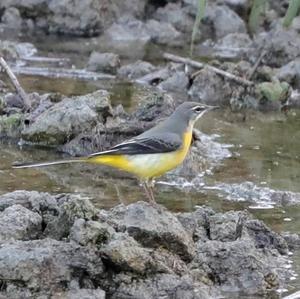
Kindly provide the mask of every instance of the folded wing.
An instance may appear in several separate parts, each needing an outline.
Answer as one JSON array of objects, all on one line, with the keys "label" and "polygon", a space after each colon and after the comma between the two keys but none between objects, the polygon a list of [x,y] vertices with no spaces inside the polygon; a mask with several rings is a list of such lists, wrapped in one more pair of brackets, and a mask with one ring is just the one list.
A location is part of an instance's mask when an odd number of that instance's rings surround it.
[{"label": "folded wing", "polygon": [[176,134],[172,133],[157,134],[156,136],[139,138],[134,138],[119,144],[113,147],[109,150],[92,154],[90,157],[94,157],[100,155],[107,155],[105,154],[114,155],[133,155],[144,154],[165,153],[170,152],[178,150],[181,146],[181,141],[180,137]]}]

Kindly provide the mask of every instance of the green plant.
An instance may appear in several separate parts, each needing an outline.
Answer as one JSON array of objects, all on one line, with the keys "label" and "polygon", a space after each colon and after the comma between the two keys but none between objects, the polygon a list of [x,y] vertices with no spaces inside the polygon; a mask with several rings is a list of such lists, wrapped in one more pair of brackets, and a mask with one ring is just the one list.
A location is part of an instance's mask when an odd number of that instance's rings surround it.
[{"label": "green plant", "polygon": [[248,26],[251,33],[255,33],[259,25],[261,16],[264,15],[267,0],[254,0],[252,5],[248,23]]},{"label": "green plant", "polygon": [[190,55],[192,58],[194,46],[194,42],[199,28],[201,20],[202,20],[205,14],[206,2],[206,0],[198,0],[198,6],[197,13],[193,28],[192,32],[190,48]]},{"label": "green plant", "polygon": [[300,9],[300,0],[290,0],[289,2],[289,6],[283,21],[283,26],[288,27],[289,27],[293,20],[296,16],[298,13]]}]

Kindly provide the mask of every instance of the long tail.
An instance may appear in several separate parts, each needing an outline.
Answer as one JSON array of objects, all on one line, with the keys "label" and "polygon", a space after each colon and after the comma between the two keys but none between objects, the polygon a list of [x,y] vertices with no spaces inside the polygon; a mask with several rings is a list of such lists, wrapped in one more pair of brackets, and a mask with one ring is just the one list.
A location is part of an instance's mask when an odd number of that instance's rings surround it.
[{"label": "long tail", "polygon": [[16,163],[11,166],[16,169],[26,168],[41,167],[55,165],[63,164],[76,163],[82,163],[87,161],[87,158],[73,158],[75,159],[63,160],[51,161],[47,162],[33,163]]}]

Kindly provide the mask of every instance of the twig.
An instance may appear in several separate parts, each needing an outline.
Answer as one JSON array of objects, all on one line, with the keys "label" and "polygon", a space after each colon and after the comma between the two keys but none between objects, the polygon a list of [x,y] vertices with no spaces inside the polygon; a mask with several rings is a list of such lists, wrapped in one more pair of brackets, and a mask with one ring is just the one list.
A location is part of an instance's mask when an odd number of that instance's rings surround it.
[{"label": "twig", "polygon": [[18,94],[21,98],[23,101],[24,107],[26,111],[30,110],[31,106],[30,100],[29,99],[26,93],[19,83],[16,77],[6,62],[3,57],[0,57],[0,66],[4,69],[16,90]]},{"label": "twig", "polygon": [[196,68],[201,68],[205,67],[210,70],[229,79],[233,80],[241,84],[246,86],[250,86],[254,85],[254,83],[246,79],[242,78],[220,69],[212,66],[208,64],[199,62],[191,59],[182,57],[168,53],[164,53],[163,56],[166,59],[176,62],[178,62],[186,64]]},{"label": "twig", "polygon": [[252,68],[249,71],[246,76],[246,78],[250,80],[254,74],[261,61],[263,58],[267,53],[267,51],[265,50],[263,50],[260,55],[259,57]]},{"label": "twig", "polygon": [[17,66],[13,68],[14,73],[18,74],[29,75],[48,77],[55,78],[69,78],[73,79],[92,80],[106,80],[115,79],[114,75],[98,73],[94,72],[87,71],[83,69],[68,69],[64,68],[44,67],[22,67]]}]

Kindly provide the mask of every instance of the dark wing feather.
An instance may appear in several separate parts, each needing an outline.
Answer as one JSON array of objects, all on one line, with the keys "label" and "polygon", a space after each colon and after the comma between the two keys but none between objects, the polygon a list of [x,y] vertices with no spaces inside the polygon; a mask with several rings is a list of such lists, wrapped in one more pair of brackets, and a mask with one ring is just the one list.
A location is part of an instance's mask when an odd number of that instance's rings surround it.
[{"label": "dark wing feather", "polygon": [[162,134],[162,137],[159,133],[155,136],[151,137],[138,138],[134,138],[127,141],[119,144],[109,149],[109,150],[93,154],[91,156],[103,155],[107,154],[112,155],[118,155],[122,154],[127,155],[150,154],[159,153],[165,153],[174,151],[179,149],[181,145],[181,140],[177,134],[170,133],[168,134]]}]

